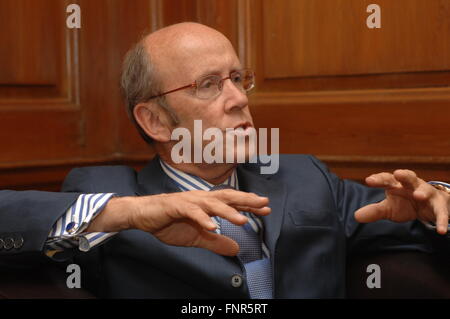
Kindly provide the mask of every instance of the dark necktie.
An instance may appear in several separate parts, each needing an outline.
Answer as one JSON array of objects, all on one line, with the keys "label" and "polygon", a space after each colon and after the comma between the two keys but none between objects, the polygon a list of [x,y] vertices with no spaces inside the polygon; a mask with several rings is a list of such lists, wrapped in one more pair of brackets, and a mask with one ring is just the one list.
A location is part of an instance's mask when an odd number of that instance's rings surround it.
[{"label": "dark necktie", "polygon": [[[272,272],[270,260],[266,257],[264,255],[262,251],[262,242],[258,233],[253,229],[249,223],[242,226],[237,226],[225,219],[220,218],[220,230],[221,234],[231,238],[239,244],[240,250],[237,256],[245,268],[248,286],[251,298],[258,299],[263,299],[272,298]],[[210,190],[213,191],[223,189],[230,189],[231,187],[227,185],[216,185]]]}]

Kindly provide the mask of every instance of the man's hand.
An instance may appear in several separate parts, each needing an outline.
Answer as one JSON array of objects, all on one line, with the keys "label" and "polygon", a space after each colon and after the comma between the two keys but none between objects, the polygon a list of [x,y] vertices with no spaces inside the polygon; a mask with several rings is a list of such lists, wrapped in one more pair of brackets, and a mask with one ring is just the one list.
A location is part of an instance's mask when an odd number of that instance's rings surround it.
[{"label": "man's hand", "polygon": [[222,255],[233,256],[237,254],[239,250],[238,244],[228,237],[213,232],[216,228],[216,224],[212,221],[211,216],[217,216],[224,218],[237,225],[245,224],[249,219],[238,212],[245,211],[260,215],[267,215],[272,211],[268,206],[268,198],[249,193],[228,189],[210,192],[202,191],[193,191],[137,197],[112,198],[105,208],[91,224],[87,230],[89,232],[98,231],[109,232],[130,229],[139,229],[150,233],[166,244],[178,246],[188,246],[205,248]]},{"label": "man's hand", "polygon": [[361,208],[355,212],[355,217],[358,222],[364,223],[373,222],[382,219],[387,219],[396,222],[402,222],[411,221],[417,219],[430,222],[435,222],[438,234],[444,234],[447,232],[450,206],[450,196],[444,192],[436,189],[432,186],[421,179],[412,171],[408,170],[396,170],[393,174],[389,173],[381,173],[372,175],[366,178],[366,183],[372,187],[379,187],[385,189],[386,199],[376,204],[371,204]]}]

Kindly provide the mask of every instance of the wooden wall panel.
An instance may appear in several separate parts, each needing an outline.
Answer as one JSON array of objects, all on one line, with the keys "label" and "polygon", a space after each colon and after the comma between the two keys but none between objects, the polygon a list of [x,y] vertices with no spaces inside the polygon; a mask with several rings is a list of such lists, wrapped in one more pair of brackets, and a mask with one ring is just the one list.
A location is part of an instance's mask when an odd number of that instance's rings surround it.
[{"label": "wooden wall panel", "polygon": [[255,121],[259,127],[280,127],[280,152],[315,154],[328,163],[340,176],[361,180],[369,174],[382,170],[391,170],[396,167],[419,169],[425,178],[450,180],[450,139],[445,136],[446,127],[450,124],[450,102],[449,43],[441,35],[449,33],[449,1],[377,1],[382,11],[382,29],[368,29],[365,23],[367,6],[372,1],[328,1],[288,0],[274,1],[240,1],[241,48],[246,64],[256,69],[258,87],[251,97],[251,106]]},{"label": "wooden wall panel", "polygon": [[[0,136],[3,150],[0,154],[0,187],[21,189],[29,187],[57,190],[66,173],[73,167],[84,165],[97,165],[119,163],[123,157],[119,137],[121,120],[120,115],[124,114],[124,105],[119,89],[119,79],[121,63],[124,51],[119,45],[127,41],[128,45],[138,39],[138,33],[145,30],[133,30],[126,23],[118,24],[124,11],[134,15],[149,5],[148,1],[133,2],[125,1],[38,1],[12,1],[2,2],[1,15],[8,16],[20,15],[26,17],[14,22],[9,22],[2,25],[2,35],[6,36],[20,48],[31,42],[40,43],[40,51],[30,55],[16,55],[17,51],[6,48],[2,45],[2,50],[8,54],[1,62],[0,71],[6,67],[23,76],[20,83],[15,83],[13,76],[3,77],[7,83],[0,83]],[[66,5],[76,2],[81,6],[81,29],[67,29],[66,24]],[[132,127],[128,127],[129,135],[134,137],[137,149],[143,154],[151,155]],[[141,15],[140,26],[150,26],[149,13],[145,17]],[[117,40],[117,34],[127,35],[128,39]],[[132,32],[119,32],[120,28],[128,29]],[[33,69],[28,69],[28,65],[38,65]],[[31,28],[35,31],[31,33],[25,32]],[[134,158],[127,161],[135,164]],[[36,79],[52,79],[42,80],[38,83]]]},{"label": "wooden wall panel", "polygon": [[[60,0],[0,0],[0,137],[2,150],[0,154],[0,188],[32,188],[57,190],[66,173],[75,166],[125,163],[140,168],[153,156],[153,150],[142,141],[127,117],[119,87],[120,68],[124,54],[143,34],[170,24],[185,21],[198,21],[220,30],[231,40],[244,65],[256,69],[257,86],[250,98],[250,105],[257,127],[280,127],[280,148],[282,152],[315,154],[328,163],[340,176],[360,180],[370,173],[402,167],[415,169],[427,179],[450,180],[450,140],[447,136],[450,122],[450,2],[446,0],[378,0],[382,13],[382,29],[369,30],[365,25],[369,0],[133,0]],[[66,5],[77,2],[81,6],[82,26],[79,30],[66,29]]]},{"label": "wooden wall panel", "polygon": [[277,90],[299,91],[326,90],[427,87],[432,86],[448,86],[450,82],[450,44],[445,40],[450,38],[450,2],[446,0],[425,1],[421,0],[377,1],[381,8],[382,27],[378,29],[370,29],[366,27],[366,7],[374,1],[364,0],[335,0],[311,1],[286,0],[277,2],[271,1],[250,1],[253,16],[257,17],[257,29],[263,26],[263,31],[256,35],[261,38],[259,50],[264,68],[264,88],[276,86]]},{"label": "wooden wall panel", "polygon": [[0,154],[0,168],[16,167],[31,162],[54,161],[78,156],[83,134],[80,124],[83,120],[79,100],[79,84],[77,58],[77,39],[70,34],[65,27],[65,2],[45,0],[40,2],[23,0],[15,1],[6,0],[0,2],[0,10],[2,17],[0,24],[2,42],[0,52],[0,139],[2,143],[2,150]]},{"label": "wooden wall panel", "polygon": [[380,0],[375,2],[382,8],[382,26],[379,30],[366,28],[366,7],[375,1],[353,0],[333,0],[311,1],[287,0],[285,1],[264,1],[262,23],[264,39],[264,55],[265,75],[270,78],[343,75],[358,75],[450,70],[450,45],[445,39],[450,39],[450,2],[446,0],[425,1],[421,0]]},{"label": "wooden wall panel", "polygon": [[[48,0],[41,1],[19,0],[4,0],[0,2],[0,37],[3,43],[0,47],[0,62],[2,66],[2,71],[0,74],[0,84],[17,85],[55,85],[58,78],[59,61],[65,56],[58,54],[60,47],[60,34],[65,30],[57,27],[58,19],[55,19],[55,13],[62,9],[63,1],[55,4]],[[17,65],[23,66],[17,69]]]},{"label": "wooden wall panel", "polygon": [[[9,0],[0,1],[0,37],[2,41],[0,48],[0,64],[2,68],[0,74],[0,108],[6,105],[14,104],[15,107],[36,106],[36,99],[57,98],[67,98],[74,93],[71,80],[68,73],[73,72],[72,53],[74,42],[68,38],[67,31],[59,26],[64,22],[61,12],[65,8],[64,1],[55,2],[50,0],[40,1],[21,0],[17,1]],[[25,99],[31,99],[30,103],[26,103]],[[48,101],[39,104],[46,105]]]}]

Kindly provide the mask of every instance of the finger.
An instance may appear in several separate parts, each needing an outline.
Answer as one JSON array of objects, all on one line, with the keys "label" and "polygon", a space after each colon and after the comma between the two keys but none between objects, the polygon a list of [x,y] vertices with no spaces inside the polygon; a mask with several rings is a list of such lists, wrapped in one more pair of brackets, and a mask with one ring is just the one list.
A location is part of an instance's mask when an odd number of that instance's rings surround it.
[{"label": "finger", "polygon": [[217,227],[217,226],[212,220],[210,216],[203,210],[199,207],[189,207],[188,209],[184,210],[179,213],[179,217],[183,218],[187,218],[192,220],[198,224],[203,228],[209,231],[214,231]]},{"label": "finger", "polygon": [[266,197],[259,196],[253,193],[249,193],[245,192],[228,189],[222,190],[211,192],[209,193],[227,204],[234,205],[248,206],[249,207],[260,208],[268,205],[269,199]]},{"label": "finger", "polygon": [[242,225],[248,222],[248,218],[239,212],[239,211],[217,199],[208,199],[203,201],[202,206],[209,215],[214,216],[218,216],[227,220],[237,225]]},{"label": "finger", "polygon": [[436,228],[438,233],[442,235],[446,234],[448,230],[448,217],[449,217],[445,207],[442,207],[442,209],[435,209],[436,219]]},{"label": "finger", "polygon": [[416,172],[414,172],[410,170],[396,170],[395,172],[394,170],[394,175],[395,179],[399,181],[402,185],[404,188],[412,190],[418,188],[422,182],[425,183],[423,180],[419,179],[415,173]]},{"label": "finger", "polygon": [[207,249],[215,253],[226,256],[236,256],[239,251],[239,245],[235,241],[228,237],[215,233],[206,231],[201,233],[197,240],[194,244],[194,246]]},{"label": "finger", "polygon": [[266,206],[261,208],[254,208],[246,206],[242,206],[236,205],[237,206],[232,206],[239,211],[252,213],[256,215],[265,216],[270,214],[271,212],[271,208]]},{"label": "finger", "polygon": [[384,172],[382,173],[374,174],[366,178],[366,182],[368,186],[374,187],[387,188],[392,188],[399,187],[400,183],[396,180],[393,174]]},{"label": "finger", "polygon": [[355,212],[355,218],[358,222],[363,223],[368,223],[377,221],[385,218],[387,214],[386,208],[384,204],[385,200],[381,201],[383,202],[372,204],[370,204],[359,209]]}]

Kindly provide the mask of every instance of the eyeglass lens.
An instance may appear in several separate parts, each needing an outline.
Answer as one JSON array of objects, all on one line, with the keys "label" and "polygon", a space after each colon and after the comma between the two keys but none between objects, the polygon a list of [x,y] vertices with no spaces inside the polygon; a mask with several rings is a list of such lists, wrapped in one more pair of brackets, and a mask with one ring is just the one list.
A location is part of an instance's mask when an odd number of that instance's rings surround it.
[{"label": "eyeglass lens", "polygon": [[254,84],[254,76],[252,71],[248,70],[243,70],[241,71],[235,71],[231,73],[229,77],[223,79],[219,76],[215,75],[210,75],[196,81],[196,93],[197,97],[204,99],[212,98],[216,96],[221,92],[223,87],[223,83],[226,79],[230,79],[235,86],[242,91],[246,92],[253,88]]}]

